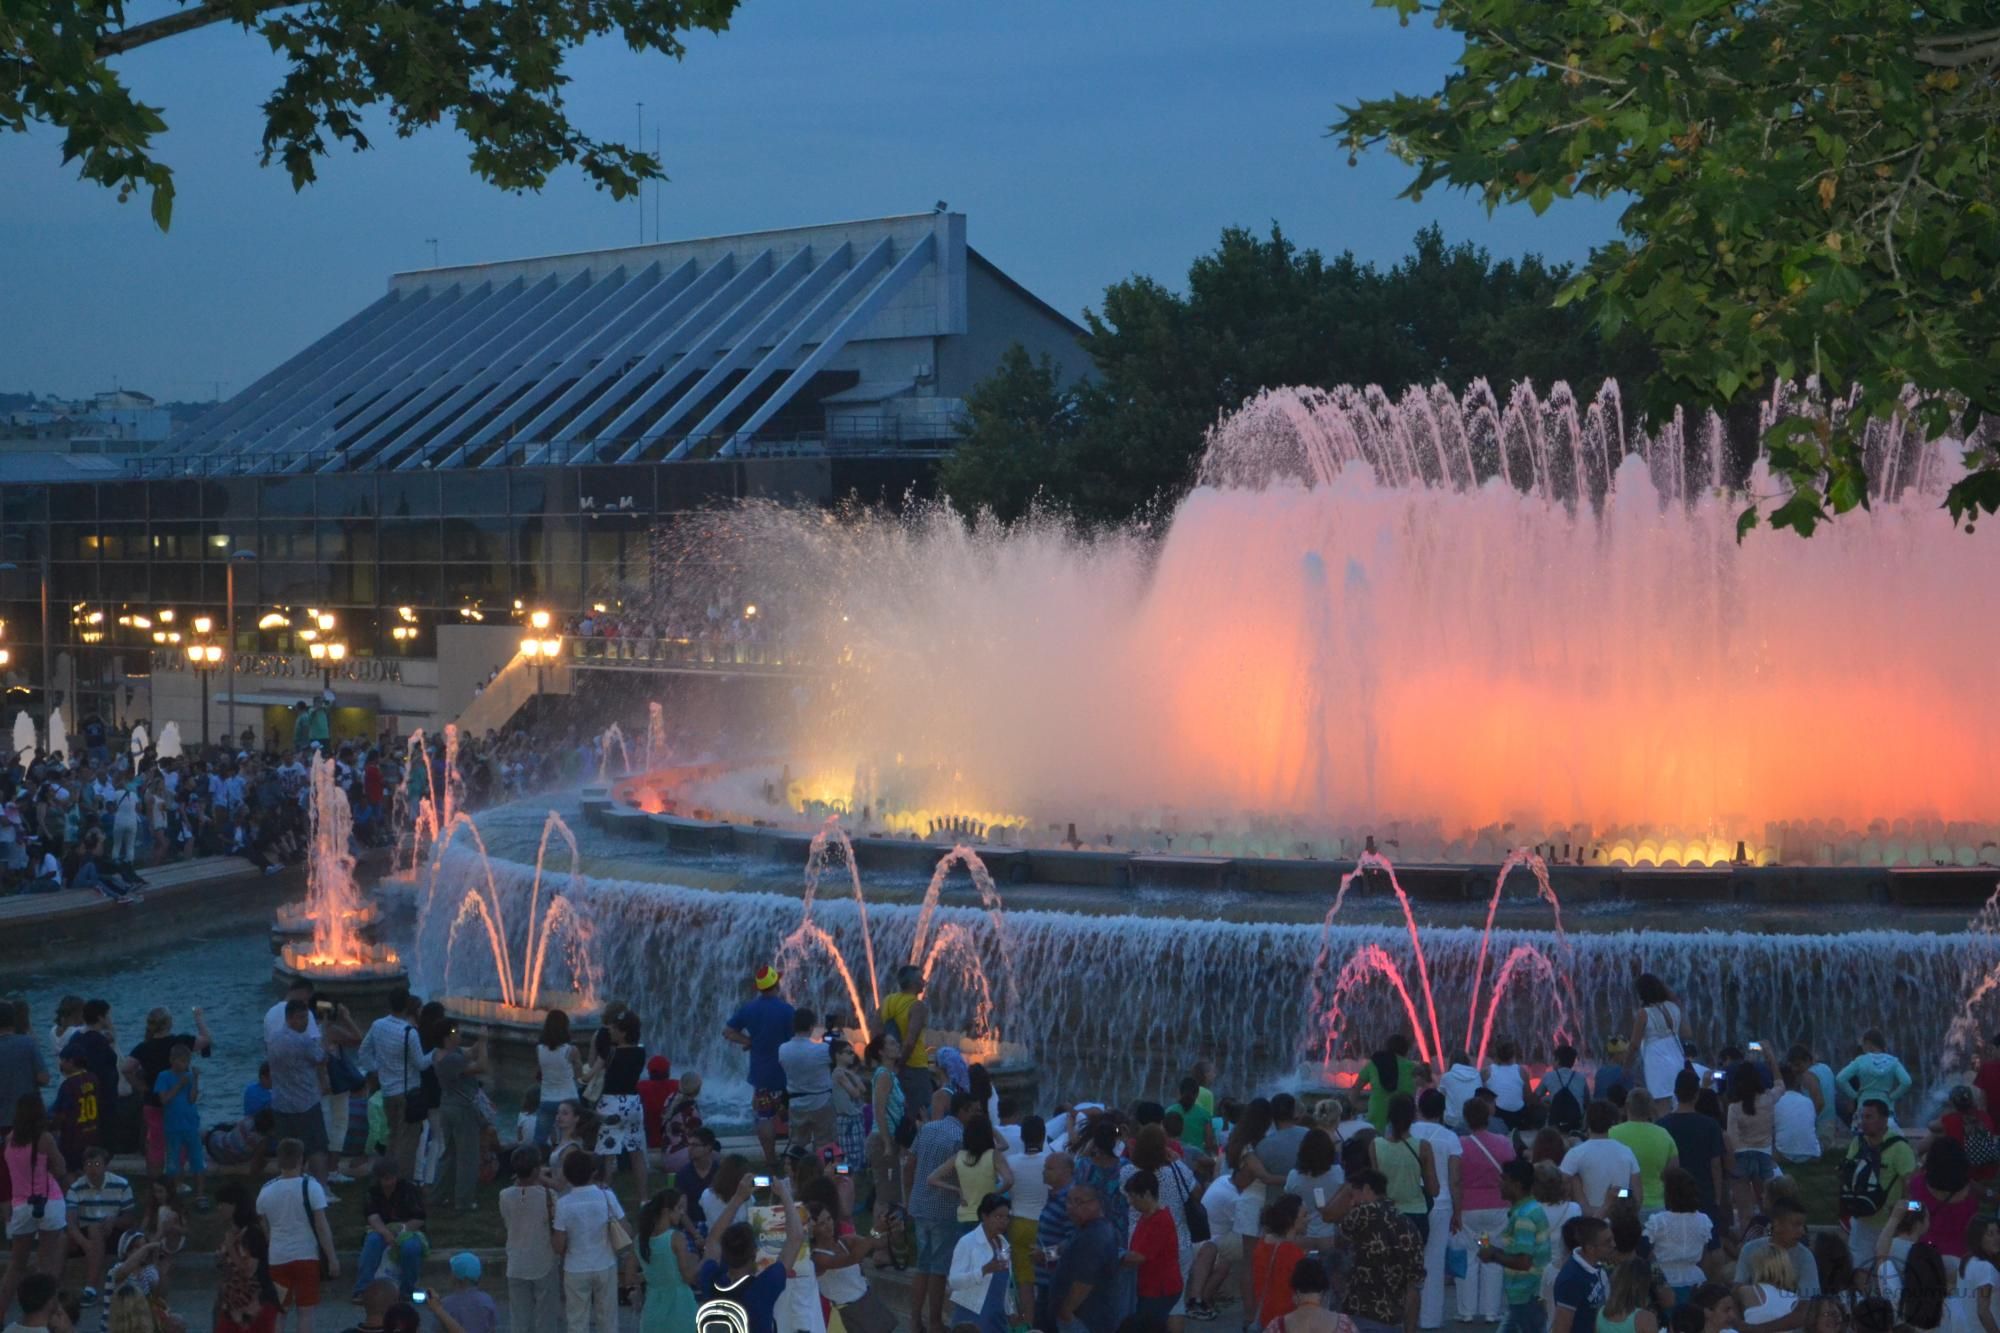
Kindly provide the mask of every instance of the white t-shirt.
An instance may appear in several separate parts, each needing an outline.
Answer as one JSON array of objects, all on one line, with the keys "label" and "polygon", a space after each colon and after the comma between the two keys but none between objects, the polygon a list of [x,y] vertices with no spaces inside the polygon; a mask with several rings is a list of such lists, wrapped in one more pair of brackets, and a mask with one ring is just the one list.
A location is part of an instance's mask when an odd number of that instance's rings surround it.
[{"label": "white t-shirt", "polygon": [[1418,1140],[1431,1143],[1438,1184],[1437,1205],[1447,1204],[1451,1199],[1449,1159],[1462,1156],[1464,1149],[1460,1137],[1442,1124],[1419,1119],[1411,1125],[1411,1134]]},{"label": "white t-shirt", "polygon": [[554,1193],[542,1185],[523,1187],[511,1184],[500,1192],[499,1209],[505,1228],[507,1260],[506,1275],[509,1279],[534,1280],[547,1276],[555,1267],[555,1257],[551,1241],[551,1203]]},{"label": "white t-shirt", "polygon": [[1667,1282],[1677,1287],[1698,1285],[1704,1280],[1701,1261],[1713,1233],[1713,1221],[1701,1212],[1683,1213],[1660,1211],[1645,1221],[1645,1234],[1652,1241],[1654,1258]]},{"label": "white t-shirt", "polygon": [[[2000,1273],[1991,1262],[1980,1258],[1970,1258],[1964,1261],[1954,1297],[1947,1300],[1945,1326],[1952,1333],[1984,1333],[1978,1310],[1980,1288],[2000,1287]],[[1989,1302],[2000,1303],[2000,1296],[1989,1296]]]},{"label": "white t-shirt", "polygon": [[1438,1083],[1446,1101],[1444,1119],[1447,1124],[1463,1125],[1462,1108],[1466,1100],[1475,1094],[1483,1081],[1480,1071],[1474,1066],[1454,1063]]},{"label": "white t-shirt", "polygon": [[[264,1035],[267,1045],[286,1027],[285,1014],[287,1002],[282,1000],[269,1008],[264,1019]],[[320,1031],[316,1014],[309,1008],[306,1035],[316,1039],[320,1036]]]},{"label": "white t-shirt", "polygon": [[1224,1235],[1234,1231],[1235,1208],[1241,1196],[1234,1184],[1230,1174],[1219,1165],[1216,1175],[1203,1193],[1201,1201],[1211,1220],[1211,1237],[1219,1241]]},{"label": "white t-shirt", "polygon": [[256,1210],[265,1223],[269,1239],[269,1262],[273,1265],[319,1259],[320,1250],[310,1211],[324,1212],[328,1205],[326,1193],[316,1179],[302,1175],[290,1177],[281,1176],[264,1185],[258,1196]]},{"label": "white t-shirt", "polygon": [[617,1260],[609,1242],[608,1225],[612,1216],[623,1219],[625,1215],[614,1194],[601,1187],[587,1186],[572,1190],[557,1201],[552,1230],[567,1235],[567,1249],[563,1257],[563,1271],[567,1273],[598,1272],[615,1268]]},{"label": "white t-shirt", "polygon": [[1266,1202],[1266,1186],[1259,1182],[1239,1192],[1234,1217],[1234,1229],[1237,1234],[1250,1238],[1261,1237],[1261,1214]]},{"label": "white t-shirt", "polygon": [[1005,1154],[1014,1181],[1011,1191],[1011,1205],[1014,1215],[1031,1220],[1039,1219],[1042,1210],[1047,1201],[1047,1188],[1044,1177],[1044,1166],[1049,1154],[1046,1148],[1040,1152],[1030,1154],[1016,1149]]},{"label": "white t-shirt", "polygon": [[1493,1064],[1487,1074],[1486,1085],[1495,1095],[1495,1105],[1500,1110],[1512,1113],[1523,1109],[1525,1102],[1525,1077],[1519,1064]]},{"label": "white t-shirt", "polygon": [[1818,1113],[1809,1096],[1801,1092],[1787,1089],[1778,1099],[1774,1107],[1775,1144],[1778,1155],[1788,1161],[1814,1160],[1821,1155],[1821,1146],[1817,1131]]},{"label": "white t-shirt", "polygon": [[541,1102],[546,1103],[575,1100],[580,1096],[576,1082],[574,1047],[567,1044],[553,1050],[538,1041],[535,1047],[538,1067]]},{"label": "white t-shirt", "polygon": [[1561,1174],[1580,1178],[1585,1202],[1592,1209],[1600,1211],[1604,1208],[1607,1194],[1627,1185],[1641,1169],[1636,1155],[1624,1145],[1608,1138],[1585,1140],[1569,1150],[1560,1163]]}]

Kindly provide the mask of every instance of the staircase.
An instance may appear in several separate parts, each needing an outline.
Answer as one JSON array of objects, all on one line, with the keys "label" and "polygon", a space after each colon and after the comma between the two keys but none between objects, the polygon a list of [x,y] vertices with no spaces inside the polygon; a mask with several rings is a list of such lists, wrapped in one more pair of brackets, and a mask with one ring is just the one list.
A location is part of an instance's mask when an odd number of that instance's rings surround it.
[{"label": "staircase", "polygon": [[[502,729],[537,692],[537,667],[524,657],[516,656],[510,660],[497,676],[476,696],[456,720],[458,731],[463,736],[476,737]],[[542,692],[551,695],[568,695],[572,689],[571,672],[565,661],[540,667]]]}]

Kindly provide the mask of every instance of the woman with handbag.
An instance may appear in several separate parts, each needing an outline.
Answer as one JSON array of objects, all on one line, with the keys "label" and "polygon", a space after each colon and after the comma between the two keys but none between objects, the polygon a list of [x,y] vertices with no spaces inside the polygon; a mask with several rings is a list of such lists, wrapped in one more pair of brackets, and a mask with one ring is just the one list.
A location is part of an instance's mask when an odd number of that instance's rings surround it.
[{"label": "woman with handbag", "polygon": [[624,1223],[624,1211],[612,1191],[591,1183],[597,1166],[593,1157],[584,1153],[571,1153],[563,1160],[563,1173],[570,1190],[557,1201],[552,1227],[553,1248],[562,1261],[566,1333],[616,1333],[618,1321],[617,1289],[619,1272],[631,1247],[631,1236]]},{"label": "woman with handbag", "polygon": [[7,1230],[10,1258],[4,1277],[0,1277],[0,1310],[12,1308],[20,1282],[30,1268],[59,1278],[62,1270],[67,1217],[61,1180],[68,1172],[52,1134],[45,1129],[46,1112],[38,1092],[22,1093],[14,1109],[14,1123],[5,1140],[4,1160],[11,1182],[11,1209]]},{"label": "woman with handbag", "polygon": [[1387,1197],[1422,1241],[1428,1239],[1432,1203],[1440,1193],[1437,1171],[1431,1145],[1412,1133],[1416,1117],[1416,1101],[1409,1093],[1399,1093],[1389,1101],[1387,1132],[1370,1141],[1369,1148],[1374,1166],[1388,1181]]},{"label": "woman with handbag", "polygon": [[851,1228],[842,1236],[840,1214],[824,1200],[816,1199],[804,1203],[811,1257],[821,1295],[831,1304],[847,1333],[895,1333],[896,1316],[866,1277],[864,1261],[884,1243],[880,1237],[857,1234]]}]

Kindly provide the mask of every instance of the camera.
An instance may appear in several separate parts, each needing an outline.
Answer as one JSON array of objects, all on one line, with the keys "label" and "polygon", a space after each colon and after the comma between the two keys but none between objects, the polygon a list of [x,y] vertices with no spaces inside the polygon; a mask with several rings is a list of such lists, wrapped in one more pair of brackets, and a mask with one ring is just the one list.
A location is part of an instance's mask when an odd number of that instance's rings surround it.
[{"label": "camera", "polygon": [[761,1189],[771,1187],[773,1180],[771,1176],[765,1175],[754,1175],[752,1179],[753,1186]]}]

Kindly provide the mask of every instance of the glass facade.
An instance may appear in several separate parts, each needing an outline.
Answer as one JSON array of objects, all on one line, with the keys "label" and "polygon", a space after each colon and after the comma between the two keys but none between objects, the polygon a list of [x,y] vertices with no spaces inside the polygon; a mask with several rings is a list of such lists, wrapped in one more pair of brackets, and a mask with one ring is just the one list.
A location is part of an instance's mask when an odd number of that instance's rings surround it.
[{"label": "glass facade", "polygon": [[[74,682],[56,669],[58,699],[78,698],[72,717],[91,711],[122,715],[122,683],[147,675],[156,634],[187,633],[196,616],[210,616],[221,639],[233,566],[237,652],[304,652],[285,620],[303,623],[305,608],[333,611],[353,655],[430,657],[436,624],[512,617],[517,602],[568,616],[595,600],[652,591],[651,533],[666,516],[748,496],[814,505],[849,499],[892,505],[931,491],[937,457],[913,454],[466,471],[9,484],[0,493],[0,575],[0,645],[12,658],[0,671],[0,716],[42,709],[42,573],[46,570],[50,653],[73,664]],[[394,629],[415,625],[416,635],[397,639]]]}]

